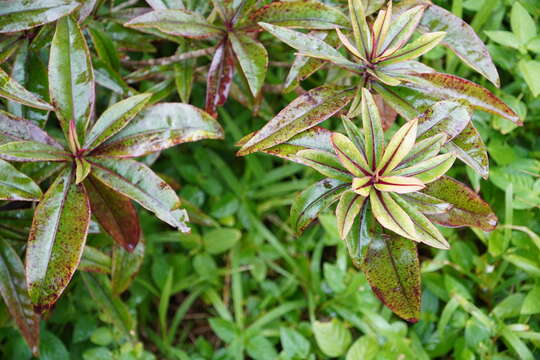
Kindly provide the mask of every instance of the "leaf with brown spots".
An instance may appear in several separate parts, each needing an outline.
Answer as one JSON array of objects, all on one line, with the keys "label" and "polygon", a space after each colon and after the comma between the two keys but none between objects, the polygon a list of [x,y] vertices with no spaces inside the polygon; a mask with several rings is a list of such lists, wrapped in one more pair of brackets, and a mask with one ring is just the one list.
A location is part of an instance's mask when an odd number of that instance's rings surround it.
[{"label": "leaf with brown spots", "polygon": [[230,43],[227,39],[223,39],[213,55],[207,77],[206,101],[205,110],[214,117],[217,117],[216,109],[225,103],[228,97],[234,74],[234,66],[233,55]]},{"label": "leaf with brown spots", "polygon": [[70,281],[79,263],[83,251],[90,222],[90,207],[85,188],[81,185],[75,185],[75,175],[73,169],[66,169],[58,177],[45,194],[42,200],[36,208],[27,247],[25,266],[30,298],[37,312],[42,312],[48,309],[54,304]]},{"label": "leaf with brown spots", "polygon": [[89,196],[92,213],[103,228],[117,243],[131,253],[135,249],[141,235],[141,231],[138,216],[135,208],[130,199],[114,191],[93,176],[89,176],[85,181],[84,184]]},{"label": "leaf with brown spots", "polygon": [[479,228],[485,231],[491,231],[495,229],[498,219],[487,203],[483,200],[471,189],[464,184],[454,179],[447,176],[442,177],[426,186],[426,188],[421,192],[447,203],[451,205],[449,209],[441,213],[427,215],[431,220],[441,225],[449,227],[457,227],[470,226]]}]

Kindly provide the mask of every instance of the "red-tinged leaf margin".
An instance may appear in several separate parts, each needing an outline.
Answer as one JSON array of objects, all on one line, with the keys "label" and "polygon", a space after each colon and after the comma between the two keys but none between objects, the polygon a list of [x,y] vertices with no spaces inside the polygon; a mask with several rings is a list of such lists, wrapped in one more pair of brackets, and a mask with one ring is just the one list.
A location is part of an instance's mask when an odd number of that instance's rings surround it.
[{"label": "red-tinged leaf margin", "polygon": [[436,214],[426,214],[427,217],[434,222],[447,227],[460,227],[467,226],[476,227],[486,231],[491,231],[496,228],[498,220],[488,204],[483,200],[474,191],[464,184],[448,176],[442,176],[442,177],[426,186],[422,193],[429,195],[452,205],[447,211]]},{"label": "red-tinged leaf margin", "polygon": [[82,255],[90,222],[90,206],[84,185],[74,185],[75,178],[74,169],[66,169],[58,177],[45,194],[35,211],[29,236],[25,262],[25,268],[30,297],[36,312],[41,313],[49,309],[60,296],[70,281],[78,265]]},{"label": "red-tinged leaf margin", "polygon": [[141,236],[141,229],[138,216],[135,207],[130,199],[112,190],[95,177],[90,176],[85,180],[84,185],[88,192],[92,213],[103,228],[113,239],[117,243],[129,252],[133,252],[137,245]]},{"label": "red-tinged leaf margin", "polygon": [[214,117],[217,117],[217,107],[223,105],[227,100],[233,79],[234,71],[234,58],[229,40],[225,37],[221,42],[216,49],[207,76],[207,85],[205,110]]},{"label": "red-tinged leaf margin", "polygon": [[420,267],[416,244],[412,241],[394,234],[370,231],[370,238],[365,259],[361,267],[375,295],[389,308],[397,315],[409,322],[415,323],[419,320],[421,296],[420,273]]},{"label": "red-tinged leaf margin", "polygon": [[31,301],[29,297],[24,270],[24,266],[18,255],[6,240],[0,238],[0,293],[10,314],[15,322],[30,348],[35,357],[39,356],[39,334],[40,330],[39,326],[40,318],[38,314],[34,313]]}]

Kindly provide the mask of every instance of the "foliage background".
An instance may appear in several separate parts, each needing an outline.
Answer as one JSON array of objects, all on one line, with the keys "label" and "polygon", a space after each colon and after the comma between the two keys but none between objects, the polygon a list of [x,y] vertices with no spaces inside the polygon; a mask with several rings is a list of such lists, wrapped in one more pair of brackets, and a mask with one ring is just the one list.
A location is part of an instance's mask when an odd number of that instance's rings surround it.
[{"label": "foliage background", "polygon": [[[287,224],[290,205],[296,193],[320,177],[306,167],[258,154],[243,158],[235,157],[235,143],[243,135],[261,127],[268,118],[265,111],[276,112],[293,99],[295,94],[281,95],[267,90],[270,107],[254,118],[249,110],[232,100],[219,110],[219,120],[225,129],[225,140],[188,144],[164,151],[153,167],[176,186],[180,195],[199,207],[221,225],[217,228],[194,226],[191,236],[174,232],[141,210],[140,214],[146,240],[144,264],[131,288],[122,296],[136,325],[137,339],[129,338],[119,325],[123,318],[114,318],[90,297],[79,273],[47,322],[42,322],[42,359],[223,359],[248,357],[256,359],[323,359],[334,357],[350,359],[444,358],[467,359],[532,359],[540,357],[540,280],[540,142],[540,98],[534,96],[534,84],[540,77],[538,66],[526,73],[518,63],[539,58],[536,52],[503,45],[489,31],[512,31],[512,1],[492,0],[436,1],[465,19],[487,43],[501,77],[502,88],[498,90],[440,47],[424,56],[423,61],[438,70],[458,74],[488,88],[512,106],[526,121],[521,129],[503,119],[476,111],[474,120],[487,144],[491,160],[491,176],[486,182],[459,164],[449,174],[472,185],[496,211],[502,225],[490,234],[467,229],[445,230],[452,247],[448,252],[421,246],[423,292],[421,320],[412,326],[397,318],[375,298],[362,274],[351,267],[344,244],[339,240],[331,212],[321,217],[322,226],[315,226],[297,239]],[[17,331],[12,327],[5,307],[0,309],[0,352],[5,359],[31,359],[31,355]],[[294,55],[288,46],[274,42],[270,61],[290,63]],[[278,85],[284,81],[288,68],[271,66],[266,83]],[[195,83],[191,103],[204,108],[204,83]],[[305,90],[316,86],[332,75],[323,70],[302,84]],[[519,1],[538,23],[540,6],[537,0]],[[175,49],[171,43],[159,43],[155,57],[170,55]],[[178,99],[174,86],[163,92],[163,101]],[[90,244],[106,243],[102,235],[90,235]],[[330,324],[311,323],[333,319]],[[337,120],[326,125],[336,129]],[[144,85],[149,88],[157,83],[149,81]]]}]

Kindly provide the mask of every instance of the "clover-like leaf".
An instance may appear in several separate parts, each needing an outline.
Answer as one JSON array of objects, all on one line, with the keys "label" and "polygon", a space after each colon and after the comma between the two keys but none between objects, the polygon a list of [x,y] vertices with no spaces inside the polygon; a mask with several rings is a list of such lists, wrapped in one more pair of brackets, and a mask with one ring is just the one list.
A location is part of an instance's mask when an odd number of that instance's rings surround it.
[{"label": "clover-like leaf", "polygon": [[25,266],[30,297],[36,311],[41,312],[50,308],[60,296],[72,277],[79,263],[83,251],[90,222],[90,208],[86,191],[82,185],[75,185],[75,175],[72,169],[65,169],[50,187],[36,209],[28,241]]}]

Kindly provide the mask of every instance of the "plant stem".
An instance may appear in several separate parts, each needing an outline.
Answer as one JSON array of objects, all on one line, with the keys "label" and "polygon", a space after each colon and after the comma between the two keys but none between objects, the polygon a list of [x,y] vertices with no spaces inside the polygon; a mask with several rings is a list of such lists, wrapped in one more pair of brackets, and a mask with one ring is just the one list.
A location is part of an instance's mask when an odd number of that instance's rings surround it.
[{"label": "plant stem", "polygon": [[211,54],[215,50],[216,46],[196,50],[179,54],[176,54],[168,57],[149,59],[136,61],[130,60],[123,60],[122,63],[129,66],[146,66],[167,65],[179,62],[185,60],[199,57]]}]

